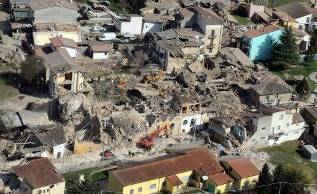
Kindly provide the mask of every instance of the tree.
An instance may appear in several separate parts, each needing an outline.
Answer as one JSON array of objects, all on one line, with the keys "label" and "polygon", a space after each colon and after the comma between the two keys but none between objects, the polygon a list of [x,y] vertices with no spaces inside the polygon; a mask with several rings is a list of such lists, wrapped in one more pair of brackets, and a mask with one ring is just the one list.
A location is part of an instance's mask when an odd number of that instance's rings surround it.
[{"label": "tree", "polygon": [[314,55],[317,54],[317,30],[314,30],[314,31],[311,36],[310,44],[308,50],[306,51],[307,57],[306,56],[305,60],[310,61],[312,60]]},{"label": "tree", "polygon": [[[263,166],[262,170],[259,176],[258,182],[258,186],[270,185],[272,182],[272,176],[270,172],[269,166],[268,166],[266,162]],[[263,192],[263,194],[268,193],[270,193],[271,187],[272,186],[267,186],[265,187],[259,187],[259,188],[258,192],[262,194]]]},{"label": "tree", "polygon": [[41,84],[39,83],[43,81],[46,79],[44,79],[46,71],[44,64],[44,60],[42,58],[35,56],[29,56],[21,65],[21,75],[27,82],[35,84]]},{"label": "tree", "polygon": [[86,180],[82,182],[77,182],[67,183],[67,193],[72,194],[95,194],[99,193],[98,185],[94,182],[90,180]]},{"label": "tree", "polygon": [[278,41],[274,42],[272,48],[271,64],[271,68],[276,69],[284,70],[289,68],[290,66],[299,64],[298,63],[299,56],[298,51],[298,47],[296,43],[296,38],[294,34],[293,33],[291,28],[286,28],[283,32]]},{"label": "tree", "polygon": [[283,182],[285,179],[286,175],[285,175],[286,173],[284,168],[280,163],[275,169],[273,172],[273,181],[274,183]]},{"label": "tree", "polygon": [[295,194],[302,193],[302,194],[309,193],[305,190],[307,189],[305,184],[311,184],[312,180],[312,175],[310,169],[308,169],[304,167],[293,166],[289,166],[286,171],[286,178],[285,182],[289,183],[284,187],[283,193],[291,194]]}]

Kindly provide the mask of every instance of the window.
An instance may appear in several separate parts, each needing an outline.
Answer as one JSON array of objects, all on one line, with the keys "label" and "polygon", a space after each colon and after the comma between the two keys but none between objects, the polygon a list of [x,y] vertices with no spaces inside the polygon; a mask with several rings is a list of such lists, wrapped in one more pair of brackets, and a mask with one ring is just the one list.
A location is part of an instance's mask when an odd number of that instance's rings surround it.
[{"label": "window", "polygon": [[299,25],[299,29],[303,30],[304,26],[303,28],[303,25]]},{"label": "window", "polygon": [[277,128],[277,130],[280,130],[280,125],[278,125]]},{"label": "window", "polygon": [[182,133],[185,133],[185,129],[182,129]]},{"label": "window", "polygon": [[287,123],[287,127],[291,126],[289,125],[291,124]]},{"label": "window", "polygon": [[139,193],[142,192],[142,187],[139,187],[138,190]]},{"label": "window", "polygon": [[134,190],[132,188],[130,191],[130,194],[134,194]]},{"label": "window", "polygon": [[265,137],[261,137],[261,139],[265,139]]},{"label": "window", "polygon": [[37,194],[41,194],[42,192],[40,189],[37,193]]},{"label": "window", "polygon": [[195,126],[196,124],[196,119],[192,119],[190,124],[191,126]]},{"label": "window", "polygon": [[265,130],[266,128],[267,127],[262,127],[262,130]]},{"label": "window", "polygon": [[283,120],[283,115],[280,115],[279,118],[279,120]]},{"label": "window", "polygon": [[185,119],[183,122],[183,125],[187,125],[188,123],[187,119],[186,121]]},{"label": "window", "polygon": [[170,129],[173,129],[175,127],[175,123],[173,123],[170,125]]},{"label": "window", "polygon": [[151,189],[156,189],[156,184],[152,184],[151,186],[150,184],[150,189],[153,190]]}]

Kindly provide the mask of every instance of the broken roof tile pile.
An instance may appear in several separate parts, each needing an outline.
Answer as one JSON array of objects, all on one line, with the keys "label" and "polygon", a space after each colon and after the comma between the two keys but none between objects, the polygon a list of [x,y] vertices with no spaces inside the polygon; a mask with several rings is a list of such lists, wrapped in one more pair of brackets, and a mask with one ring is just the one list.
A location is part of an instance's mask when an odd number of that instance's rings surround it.
[{"label": "broken roof tile pile", "polygon": [[50,31],[54,31],[52,30],[59,31],[64,31],[68,32],[77,31],[79,32],[80,30],[79,26],[76,24],[67,24],[49,23],[36,23],[38,24],[34,24],[34,30],[37,31],[45,32]]},{"label": "broken roof tile pile", "polygon": [[33,189],[40,188],[53,185],[59,183],[64,182],[63,176],[57,173],[56,169],[55,168],[49,160],[50,159],[44,158],[39,158],[41,159],[36,159],[32,160],[25,164],[12,167],[13,172],[18,176],[26,180],[30,185]]}]

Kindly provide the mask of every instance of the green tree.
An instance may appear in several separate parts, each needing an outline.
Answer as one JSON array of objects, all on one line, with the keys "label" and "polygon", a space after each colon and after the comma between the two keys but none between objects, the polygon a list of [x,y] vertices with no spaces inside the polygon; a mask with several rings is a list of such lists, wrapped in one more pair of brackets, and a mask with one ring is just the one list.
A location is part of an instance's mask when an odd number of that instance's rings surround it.
[{"label": "green tree", "polygon": [[286,178],[285,182],[289,183],[284,187],[283,193],[292,194],[296,194],[300,193],[302,194],[309,193],[307,190],[307,186],[304,184],[311,184],[312,180],[312,175],[310,169],[308,169],[303,166],[304,167],[293,166],[289,166],[286,171]]},{"label": "green tree", "polygon": [[[272,176],[270,172],[269,166],[268,166],[266,162],[263,166],[262,170],[259,176],[258,185],[259,186],[270,185],[272,182]],[[266,186],[264,187],[259,187],[258,192],[260,194],[270,193],[271,187],[272,186]]]},{"label": "green tree", "polygon": [[67,186],[67,193],[72,194],[98,194],[99,192],[99,191],[98,187],[96,183],[90,180],[86,180],[82,182],[68,182],[66,186]]},{"label": "green tree", "polygon": [[271,64],[271,68],[276,69],[284,70],[289,68],[290,66],[299,64],[298,63],[299,56],[298,51],[298,47],[296,43],[296,38],[291,28],[286,28],[283,32],[279,38],[279,40],[273,43],[272,49]]},{"label": "green tree", "polygon": [[21,65],[21,75],[27,82],[35,84],[39,84],[44,81],[46,70],[45,68],[43,59],[39,57],[35,56],[29,56]]},{"label": "green tree", "polygon": [[280,163],[275,169],[273,172],[273,182],[275,182],[276,183],[285,181],[286,173],[284,168]]}]

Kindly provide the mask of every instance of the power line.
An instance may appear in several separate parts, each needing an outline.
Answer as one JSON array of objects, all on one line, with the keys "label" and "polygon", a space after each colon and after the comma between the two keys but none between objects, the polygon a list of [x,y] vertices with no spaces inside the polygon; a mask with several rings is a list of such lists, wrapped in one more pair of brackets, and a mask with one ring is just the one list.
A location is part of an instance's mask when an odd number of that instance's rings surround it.
[{"label": "power line", "polygon": [[269,186],[276,185],[278,184],[281,189],[281,185],[283,184],[290,185],[296,185],[311,186],[317,186],[317,184],[300,183],[296,183],[284,182],[277,182],[275,183],[268,184],[266,185],[262,185],[250,188],[240,189],[230,190],[223,193],[226,193],[233,192],[248,191],[253,190],[257,188],[260,188]]}]

